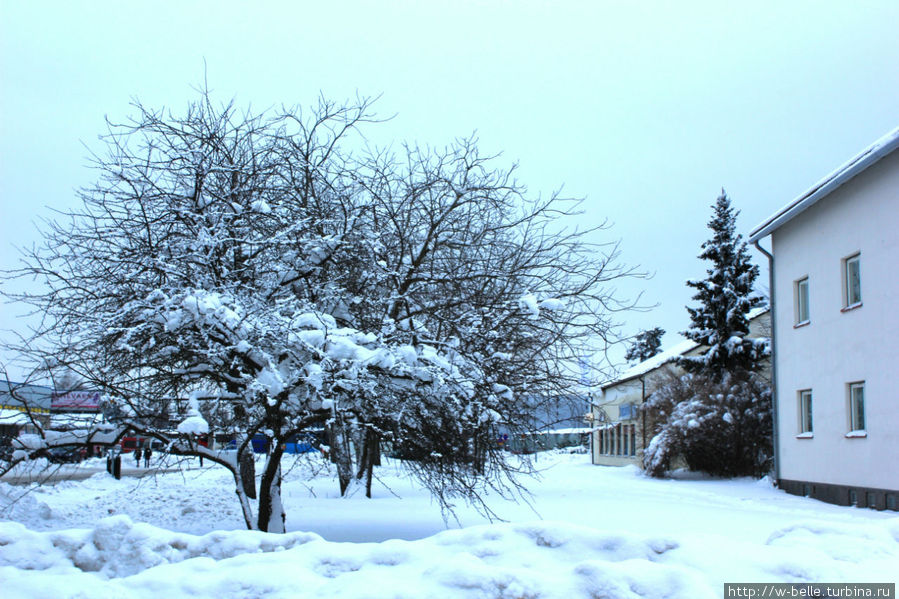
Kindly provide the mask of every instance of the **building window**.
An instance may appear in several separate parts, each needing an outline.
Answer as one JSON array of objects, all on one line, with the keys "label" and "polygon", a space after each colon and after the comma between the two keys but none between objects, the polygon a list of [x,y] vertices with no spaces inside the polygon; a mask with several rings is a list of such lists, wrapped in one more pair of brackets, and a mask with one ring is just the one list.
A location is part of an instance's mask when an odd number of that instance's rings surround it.
[{"label": "building window", "polygon": [[870,490],[865,493],[866,503],[865,507],[870,508],[876,508],[876,494]]},{"label": "building window", "polygon": [[856,254],[843,260],[844,300],[844,307],[849,308],[860,305],[862,301],[860,277],[860,254]]},{"label": "building window", "polygon": [[599,453],[602,455],[615,456],[636,456],[636,425],[619,423],[598,431],[598,437]]},{"label": "building window", "polygon": [[809,322],[809,285],[808,276],[795,282],[794,290],[795,304],[795,324],[798,325],[804,324]]},{"label": "building window", "polygon": [[619,456],[623,454],[622,447],[623,449],[623,434],[622,425],[619,423],[616,427],[615,432],[615,436],[616,440],[615,445],[615,455]]},{"label": "building window", "polygon": [[865,414],[864,391],[864,382],[849,384],[849,399],[850,421],[850,431],[865,431]]},{"label": "building window", "polygon": [[628,424],[624,424],[622,427],[622,438],[623,444],[622,455],[627,456],[631,456],[632,454],[630,448],[633,436],[632,431],[632,425]]},{"label": "building window", "polygon": [[636,425],[631,425],[630,449],[630,456],[636,456]]},{"label": "building window", "polygon": [[813,433],[813,411],[812,390],[803,390],[799,392],[800,429],[799,433]]}]

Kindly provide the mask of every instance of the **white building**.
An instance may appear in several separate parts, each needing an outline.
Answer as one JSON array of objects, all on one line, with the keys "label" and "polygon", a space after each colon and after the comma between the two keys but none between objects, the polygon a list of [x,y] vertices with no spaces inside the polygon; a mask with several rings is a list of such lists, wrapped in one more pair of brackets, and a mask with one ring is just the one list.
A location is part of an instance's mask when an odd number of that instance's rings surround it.
[{"label": "white building", "polygon": [[[776,478],[780,487],[791,493],[809,496],[833,503],[896,510],[899,496],[899,313],[899,133],[899,127],[829,175],[756,228],[749,238],[771,261],[774,348]],[[771,254],[760,248],[759,240],[771,236]]]}]

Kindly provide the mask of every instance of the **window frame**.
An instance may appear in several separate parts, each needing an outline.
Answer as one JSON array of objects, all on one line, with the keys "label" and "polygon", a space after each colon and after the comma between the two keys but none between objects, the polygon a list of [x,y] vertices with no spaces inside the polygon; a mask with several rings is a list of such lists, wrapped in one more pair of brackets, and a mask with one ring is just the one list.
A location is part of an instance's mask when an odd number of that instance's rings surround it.
[{"label": "window frame", "polygon": [[[865,381],[858,381],[847,384],[849,416],[849,433],[867,433],[866,424],[865,395]],[[860,397],[857,396],[856,391],[860,391]]]},{"label": "window frame", "polygon": [[[794,281],[794,326],[799,327],[810,323],[810,308],[809,285],[809,277],[805,276]],[[803,307],[805,312],[803,319]]]},{"label": "window frame", "polygon": [[[861,277],[860,260],[860,252],[856,252],[842,259],[841,265],[843,288],[843,310],[850,310],[862,305]],[[857,289],[854,289],[853,282],[853,277],[850,270],[854,264],[855,278],[857,281]],[[854,296],[853,291],[858,294]]]},{"label": "window frame", "polygon": [[811,389],[802,389],[797,392],[799,412],[799,435],[811,436],[814,431],[814,423],[813,418],[814,410],[813,395]]}]

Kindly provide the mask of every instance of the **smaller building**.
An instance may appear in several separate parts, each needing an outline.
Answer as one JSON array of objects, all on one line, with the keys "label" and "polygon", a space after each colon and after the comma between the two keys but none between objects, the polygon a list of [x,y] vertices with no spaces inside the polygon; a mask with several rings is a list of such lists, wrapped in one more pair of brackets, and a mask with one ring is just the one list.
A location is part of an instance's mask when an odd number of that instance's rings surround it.
[{"label": "smaller building", "polygon": [[647,399],[669,373],[677,370],[673,363],[676,358],[694,351],[698,346],[694,341],[684,340],[671,348],[628,369],[617,379],[602,385],[599,397],[592,407],[593,425],[592,448],[592,464],[621,466],[631,464],[642,467],[643,449],[647,447],[652,437],[654,427],[647,421],[649,417],[641,408]]},{"label": "smaller building", "polygon": [[35,423],[45,430],[67,431],[85,429],[94,426],[103,420],[100,405],[101,394],[97,391],[83,390],[74,390],[62,393],[54,391],[51,387],[27,383],[3,382],[0,386],[0,446],[9,446],[13,439],[23,433],[34,434],[39,432]]},{"label": "smaller building", "polygon": [[[598,465],[620,466],[635,465],[642,468],[644,450],[650,443],[655,433],[656,424],[642,408],[648,397],[671,376],[680,376],[684,372],[674,363],[678,357],[700,355],[706,351],[706,347],[685,339],[673,347],[629,368],[616,379],[602,385],[600,395],[592,404],[591,416],[593,421],[591,444],[592,463]],[[765,338],[770,336],[770,315],[767,308],[757,308],[749,313],[750,338]]]},{"label": "smaller building", "polygon": [[66,430],[83,429],[95,425],[103,420],[101,409],[101,395],[99,391],[83,390],[72,390],[61,393],[53,392],[51,399],[51,412],[50,427],[55,430]]},{"label": "smaller building", "polygon": [[7,445],[22,432],[33,433],[37,431],[34,421],[45,427],[50,425],[51,404],[52,388],[40,385],[3,381],[0,385],[0,445]]},{"label": "smaller building", "polygon": [[529,433],[522,435],[517,435],[502,429],[497,442],[498,446],[514,453],[530,453],[552,449],[586,445],[591,431],[585,419],[590,403],[587,395],[572,393],[550,398],[526,398],[521,402],[524,412],[521,416],[522,421],[527,420]]}]

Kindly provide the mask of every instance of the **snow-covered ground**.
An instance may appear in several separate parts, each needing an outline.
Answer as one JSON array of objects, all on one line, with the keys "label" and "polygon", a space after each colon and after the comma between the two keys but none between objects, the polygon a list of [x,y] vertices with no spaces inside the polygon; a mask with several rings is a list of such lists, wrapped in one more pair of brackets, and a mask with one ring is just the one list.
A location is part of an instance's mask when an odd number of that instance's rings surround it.
[{"label": "snow-covered ground", "polygon": [[896,582],[899,577],[899,519],[894,513],[833,506],[781,493],[765,481],[692,479],[658,480],[646,478],[636,469],[591,466],[588,455],[553,453],[538,457],[542,478],[527,483],[534,495],[530,506],[491,496],[488,503],[507,523],[489,523],[471,507],[457,506],[458,521],[445,525],[438,507],[392,462],[385,463],[371,501],[360,494],[340,499],[335,481],[318,458],[300,458],[286,476],[284,488],[288,535],[271,535],[245,531],[230,477],[223,468],[209,465],[140,479],[112,480],[98,459],[78,467],[100,470],[90,478],[31,489],[0,484],[0,597],[10,597],[446,597],[721,597],[724,582]]}]

